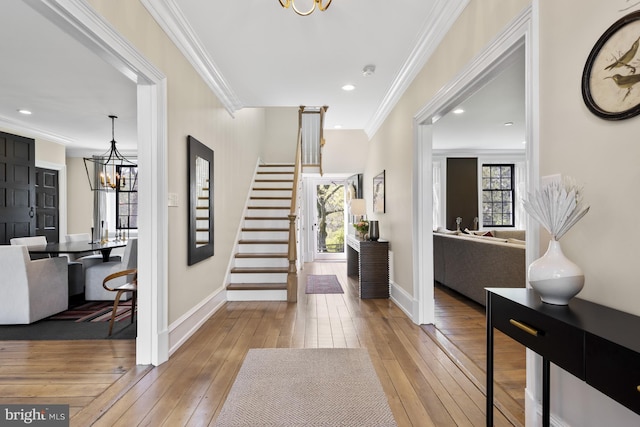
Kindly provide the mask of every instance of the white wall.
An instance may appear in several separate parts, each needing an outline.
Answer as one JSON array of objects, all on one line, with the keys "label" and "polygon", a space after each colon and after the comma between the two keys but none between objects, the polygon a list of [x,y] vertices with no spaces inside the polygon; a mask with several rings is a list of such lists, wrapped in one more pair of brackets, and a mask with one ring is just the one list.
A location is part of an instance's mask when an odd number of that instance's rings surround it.
[{"label": "white wall", "polygon": [[265,109],[265,132],[262,139],[261,158],[265,163],[295,163],[296,145],[299,125],[298,120],[298,115],[299,107],[273,107]]}]

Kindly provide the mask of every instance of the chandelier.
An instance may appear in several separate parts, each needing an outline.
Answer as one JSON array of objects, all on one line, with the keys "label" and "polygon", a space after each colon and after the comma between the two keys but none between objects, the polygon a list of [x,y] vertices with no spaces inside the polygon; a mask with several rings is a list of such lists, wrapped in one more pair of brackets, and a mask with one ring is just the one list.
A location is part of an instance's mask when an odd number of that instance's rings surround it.
[{"label": "chandelier", "polygon": [[323,0],[313,0],[313,5],[307,12],[302,12],[296,8],[295,4],[295,0],[278,0],[283,8],[288,8],[291,6],[294,11],[299,15],[303,16],[307,16],[311,14],[315,10],[317,6],[320,11],[324,11],[329,8],[332,0],[327,1],[326,5],[323,5]]},{"label": "chandelier", "polygon": [[[114,124],[117,116],[111,115],[109,117],[112,122],[112,139],[110,143],[110,149],[101,155],[83,158],[89,183],[92,191],[103,191],[114,190],[117,188],[125,188],[127,185],[127,175],[131,178],[131,174],[123,174],[119,171],[123,168],[136,168],[138,164],[123,156],[117,149],[114,133]],[[135,169],[135,176],[137,179],[137,169]]]}]

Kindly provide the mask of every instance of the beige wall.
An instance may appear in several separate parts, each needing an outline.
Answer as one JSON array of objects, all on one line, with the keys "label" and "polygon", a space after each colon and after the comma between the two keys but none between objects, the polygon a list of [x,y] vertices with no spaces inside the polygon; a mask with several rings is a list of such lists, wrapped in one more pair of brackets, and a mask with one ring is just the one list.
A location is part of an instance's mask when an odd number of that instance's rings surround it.
[{"label": "beige wall", "polygon": [[[155,66],[167,76],[168,108],[167,114],[168,122],[168,192],[178,194],[178,206],[169,208],[168,214],[169,226],[168,246],[169,250],[168,281],[169,290],[168,311],[170,324],[193,308],[225,284],[224,279],[248,189],[260,151],[265,129],[265,112],[261,109],[247,109],[235,113],[235,118],[231,117],[184,57],[171,42],[139,2],[128,0],[90,0],[92,5]],[[187,199],[187,135],[192,135],[214,150],[214,206],[215,211],[214,240],[215,256],[192,266],[187,266],[187,230],[188,218]]]},{"label": "beige wall", "polygon": [[93,222],[93,193],[90,188],[84,163],[82,158],[66,158],[67,170],[67,226],[68,234],[83,233],[90,233]]},{"label": "beige wall", "polygon": [[383,170],[386,170],[386,213],[373,215],[371,199],[368,196],[367,207],[370,219],[380,220],[381,237],[390,240],[394,256],[394,282],[413,296],[413,261],[412,257],[413,241],[411,209],[412,203],[413,156],[413,118],[423,106],[427,104],[440,88],[448,83],[518,14],[528,5],[530,1],[496,0],[472,0],[451,29],[370,142],[364,180],[364,195],[372,195],[372,178]]},{"label": "beige wall", "polygon": [[[640,125],[640,117],[619,121],[606,121],[590,113],[583,101],[580,89],[583,67],[592,48],[602,34],[616,21],[630,12],[618,12],[628,3],[593,0],[554,2],[540,1],[540,176],[559,173],[571,176],[584,185],[585,199],[592,205],[589,213],[561,239],[564,254],[583,268],[585,275],[585,286],[579,297],[640,315],[640,287],[638,283],[638,257],[640,247],[634,220],[635,213],[640,210],[640,198],[637,190],[640,180],[638,132]],[[599,425],[638,426],[638,416],[601,395],[571,376],[558,370],[557,377],[552,377],[552,409],[571,425],[594,426]],[[544,236],[541,250],[545,250],[548,236]],[[580,10],[580,19],[576,19],[576,10]]]},{"label": "beige wall", "polygon": [[269,163],[291,163],[295,162],[296,145],[298,130],[298,113],[299,107],[272,107],[265,110],[265,121],[266,127],[263,139],[264,144],[261,151],[261,157],[264,162]]},{"label": "beige wall", "polygon": [[57,143],[52,142],[39,138],[35,138],[36,142],[36,149],[35,156],[36,162],[46,162],[61,165],[65,165],[65,146]]},{"label": "beige wall", "polygon": [[323,172],[329,174],[348,174],[363,173],[369,149],[369,141],[366,133],[362,130],[324,130],[325,145],[322,150],[323,168]]}]

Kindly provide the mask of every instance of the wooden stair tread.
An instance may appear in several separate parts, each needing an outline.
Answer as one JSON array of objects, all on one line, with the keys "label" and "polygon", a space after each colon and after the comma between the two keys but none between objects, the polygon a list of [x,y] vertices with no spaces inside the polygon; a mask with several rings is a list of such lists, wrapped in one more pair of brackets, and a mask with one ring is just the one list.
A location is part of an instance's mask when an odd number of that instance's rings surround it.
[{"label": "wooden stair tread", "polygon": [[287,283],[234,283],[227,285],[227,290],[287,290]]},{"label": "wooden stair tread", "polygon": [[243,233],[244,232],[288,232],[290,228],[242,228]]},{"label": "wooden stair tread", "polygon": [[282,183],[293,183],[293,179],[257,179],[253,181],[256,182],[266,183],[268,182],[271,183],[275,182]]},{"label": "wooden stair tread", "polygon": [[291,209],[290,206],[248,206],[248,209],[284,209],[289,210]]},{"label": "wooden stair tread", "polygon": [[292,191],[292,189],[283,187],[284,188],[274,187],[252,187],[252,190],[257,191]]},{"label": "wooden stair tread", "polygon": [[250,199],[253,200],[291,200],[291,197],[283,196],[251,196]]},{"label": "wooden stair tread", "polygon": [[258,216],[247,216],[246,215],[245,220],[273,220],[278,221],[287,220],[288,222],[288,217],[278,217]]},{"label": "wooden stair tread", "polygon": [[246,259],[255,258],[287,258],[289,254],[285,253],[236,253],[234,258],[248,258]]},{"label": "wooden stair tread", "polygon": [[270,174],[268,175],[277,174],[286,174],[290,175],[294,173],[294,171],[258,171],[257,174]]},{"label": "wooden stair tread", "polygon": [[259,240],[261,239],[255,240],[250,240],[242,239],[237,242],[240,244],[288,244],[288,240]]},{"label": "wooden stair tread", "polygon": [[231,273],[246,273],[250,274],[267,273],[288,273],[288,267],[235,267],[231,269]]},{"label": "wooden stair tread", "polygon": [[260,164],[259,167],[295,167],[295,164],[285,163],[287,164],[271,163],[263,163],[265,164]]}]

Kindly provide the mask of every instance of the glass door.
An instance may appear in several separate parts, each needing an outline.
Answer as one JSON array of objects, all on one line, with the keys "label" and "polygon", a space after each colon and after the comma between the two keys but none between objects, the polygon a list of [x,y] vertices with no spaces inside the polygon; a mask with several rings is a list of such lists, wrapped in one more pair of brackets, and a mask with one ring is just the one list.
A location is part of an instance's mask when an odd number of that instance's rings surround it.
[{"label": "glass door", "polygon": [[319,260],[326,259],[345,259],[345,212],[344,185],[342,180],[328,180],[316,180],[314,187],[314,221],[312,227],[315,245],[314,258]]}]

